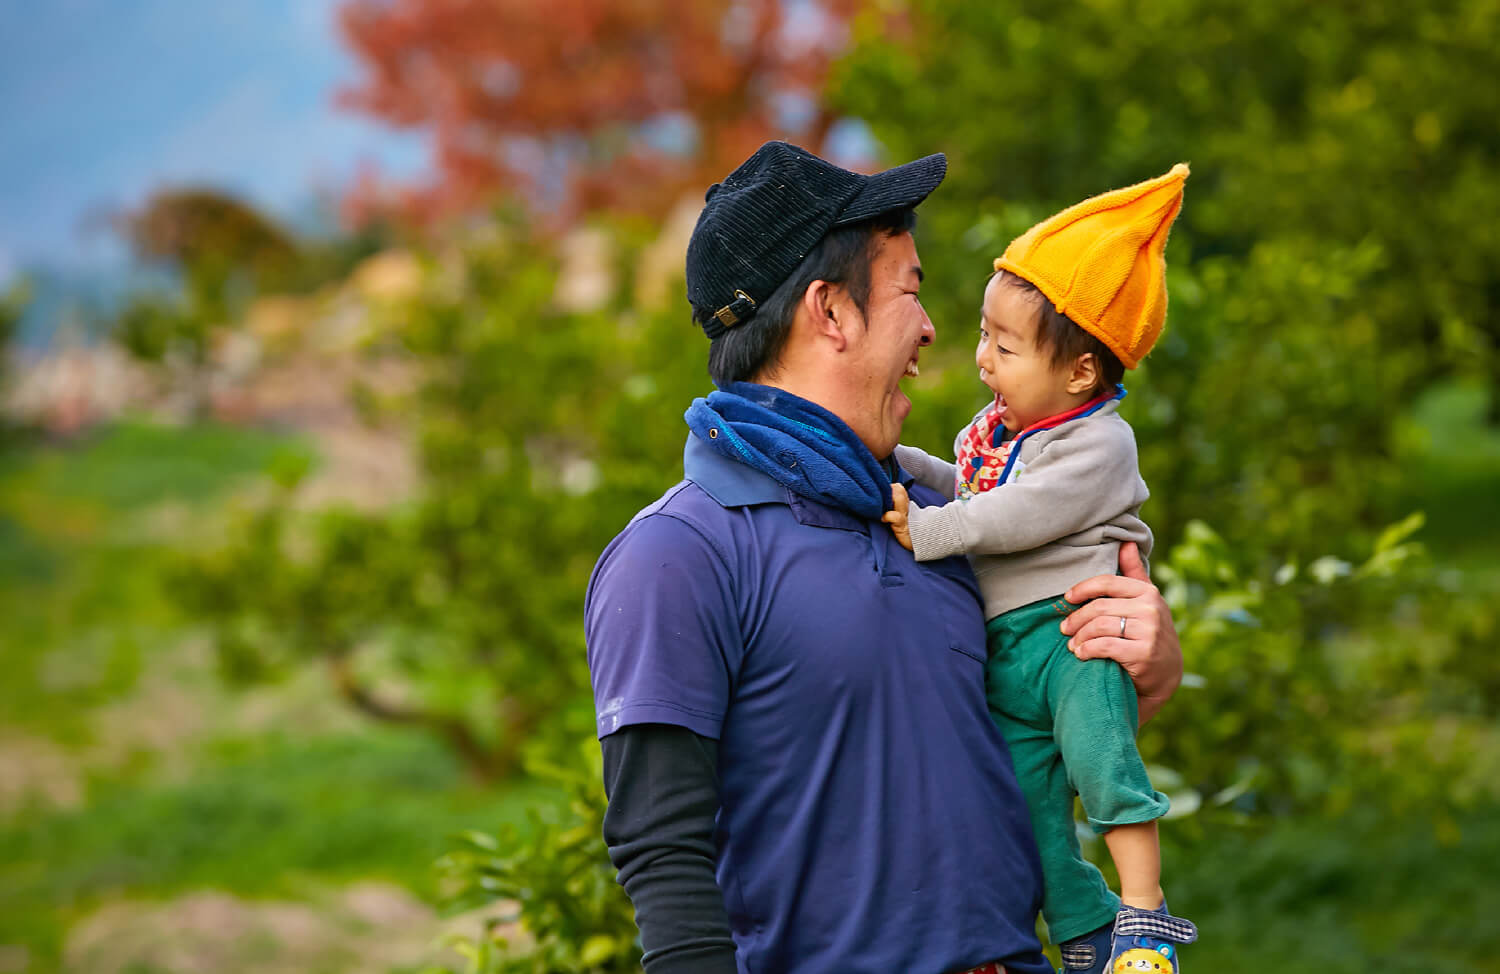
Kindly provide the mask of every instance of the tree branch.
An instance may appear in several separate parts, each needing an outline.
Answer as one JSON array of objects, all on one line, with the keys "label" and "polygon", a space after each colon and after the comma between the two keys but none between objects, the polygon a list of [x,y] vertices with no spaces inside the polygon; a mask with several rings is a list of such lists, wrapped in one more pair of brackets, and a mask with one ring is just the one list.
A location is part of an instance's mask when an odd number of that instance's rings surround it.
[{"label": "tree branch", "polygon": [[359,711],[380,721],[423,728],[439,735],[456,751],[470,771],[483,781],[493,781],[515,770],[517,762],[517,738],[509,738],[498,748],[492,749],[485,746],[466,723],[459,718],[407,706],[379,698],[370,688],[360,683],[352,668],[350,654],[329,656],[329,668],[335,684],[341,695]]}]

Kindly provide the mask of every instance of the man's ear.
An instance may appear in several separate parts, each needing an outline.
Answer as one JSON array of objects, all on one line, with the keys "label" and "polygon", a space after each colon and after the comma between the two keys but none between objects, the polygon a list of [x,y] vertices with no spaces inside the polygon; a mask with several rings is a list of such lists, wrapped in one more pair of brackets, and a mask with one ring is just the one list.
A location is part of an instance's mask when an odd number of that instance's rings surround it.
[{"label": "man's ear", "polygon": [[800,310],[810,326],[813,335],[833,342],[835,350],[842,351],[847,345],[849,338],[847,330],[851,323],[852,302],[848,298],[847,292],[842,286],[821,280],[814,280],[804,292]]},{"label": "man's ear", "polygon": [[1087,391],[1095,387],[1100,377],[1100,365],[1097,354],[1086,353],[1075,358],[1068,377],[1067,390],[1069,394],[1075,394]]}]

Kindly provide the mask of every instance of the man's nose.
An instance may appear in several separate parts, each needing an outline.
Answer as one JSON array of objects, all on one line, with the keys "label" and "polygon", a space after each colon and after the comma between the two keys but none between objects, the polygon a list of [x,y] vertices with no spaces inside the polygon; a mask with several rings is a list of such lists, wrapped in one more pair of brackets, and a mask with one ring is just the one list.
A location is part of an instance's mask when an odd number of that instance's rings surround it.
[{"label": "man's nose", "polygon": [[935,340],[935,329],[929,317],[924,314],[924,319],[922,329],[919,340],[919,345],[924,347],[932,344]]}]

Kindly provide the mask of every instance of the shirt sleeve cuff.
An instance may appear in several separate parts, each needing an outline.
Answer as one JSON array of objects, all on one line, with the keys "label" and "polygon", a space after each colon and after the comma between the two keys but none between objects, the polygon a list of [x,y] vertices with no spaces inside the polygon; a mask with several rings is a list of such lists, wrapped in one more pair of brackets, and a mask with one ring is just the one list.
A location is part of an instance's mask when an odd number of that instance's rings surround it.
[{"label": "shirt sleeve cuff", "polygon": [[908,527],[916,560],[920,562],[932,561],[965,553],[962,534],[956,518],[948,512],[948,504],[942,507],[910,508],[908,515]]},{"label": "shirt sleeve cuff", "polygon": [[669,954],[643,959],[643,968],[646,974],[738,974],[734,948],[704,948],[680,951],[675,951]]},{"label": "shirt sleeve cuff", "polygon": [[664,724],[686,728],[703,737],[717,740],[721,734],[722,715],[694,711],[669,701],[653,700],[635,700],[606,707],[597,714],[597,736],[601,739],[625,727],[640,724]]},{"label": "shirt sleeve cuff", "polygon": [[948,499],[952,499],[954,495],[954,474],[952,465],[938,458],[933,457],[919,449],[898,444],[894,451],[894,456],[898,464],[920,484],[937,492]]},{"label": "shirt sleeve cuff", "polygon": [[1119,810],[1110,818],[1106,820],[1089,817],[1088,822],[1095,833],[1101,835],[1116,827],[1144,823],[1162,818],[1170,809],[1170,801],[1167,795],[1153,790],[1149,795],[1145,794],[1140,795],[1137,802]]}]

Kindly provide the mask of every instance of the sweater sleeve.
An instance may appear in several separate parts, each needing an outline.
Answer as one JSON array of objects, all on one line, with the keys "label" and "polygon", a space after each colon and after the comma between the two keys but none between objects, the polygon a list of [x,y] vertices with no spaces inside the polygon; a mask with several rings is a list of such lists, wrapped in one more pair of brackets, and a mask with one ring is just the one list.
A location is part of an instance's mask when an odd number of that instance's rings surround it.
[{"label": "sweater sleeve", "polygon": [[1128,425],[1120,423],[1079,423],[1061,433],[1028,464],[1019,478],[969,498],[937,507],[913,508],[909,513],[909,529],[917,561],[931,561],[958,554],[1004,554],[1032,549],[1105,523],[1139,506],[1149,496],[1137,470],[1135,443]]},{"label": "sweater sleeve", "polygon": [[678,725],[632,724],[601,739],[607,807],[604,822],[604,838],[621,884],[634,905],[644,953],[643,966],[646,974],[736,974],[735,950],[721,893],[715,879],[715,818],[719,805],[716,768],[717,742]]},{"label": "sweater sleeve", "polygon": [[894,451],[894,456],[898,464],[915,478],[918,483],[935,491],[951,501],[955,495],[955,465],[926,453],[918,448],[898,444]]}]

